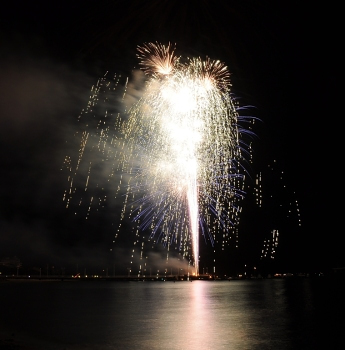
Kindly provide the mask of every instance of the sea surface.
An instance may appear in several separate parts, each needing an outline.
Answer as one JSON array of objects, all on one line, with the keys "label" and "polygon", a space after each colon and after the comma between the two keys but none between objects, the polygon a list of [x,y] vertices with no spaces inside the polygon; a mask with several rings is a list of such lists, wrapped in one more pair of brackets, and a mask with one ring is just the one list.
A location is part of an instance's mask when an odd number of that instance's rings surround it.
[{"label": "sea surface", "polygon": [[314,278],[293,278],[250,280],[212,281],[148,281],[142,282],[128,281],[124,282],[114,281],[6,281],[0,282],[0,350],[15,349],[46,350],[65,349],[176,350],[192,350],[249,349],[258,350],[345,349],[345,279]]}]

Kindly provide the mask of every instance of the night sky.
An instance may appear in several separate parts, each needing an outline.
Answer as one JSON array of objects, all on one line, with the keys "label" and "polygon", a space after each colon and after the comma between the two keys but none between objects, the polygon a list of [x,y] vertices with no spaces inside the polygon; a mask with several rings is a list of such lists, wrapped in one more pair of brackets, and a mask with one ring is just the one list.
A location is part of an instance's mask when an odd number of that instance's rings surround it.
[{"label": "night sky", "polygon": [[[0,17],[0,140],[1,144],[0,229],[0,259],[16,256],[21,260],[23,273],[38,267],[76,272],[85,269],[94,273],[108,269],[123,273],[130,265],[131,245],[126,246],[125,239],[115,248],[112,243],[119,214],[119,205],[110,205],[85,221],[85,214],[73,215],[62,200],[67,183],[65,174],[61,170],[66,154],[79,151],[71,146],[78,116],[88,102],[91,88],[107,71],[129,77],[138,66],[135,48],[145,42],[176,43],[177,51],[185,56],[210,57],[225,62],[231,74],[232,93],[238,97],[240,105],[252,105],[247,113],[261,120],[255,127],[256,138],[253,142],[253,161],[248,168],[254,182],[248,182],[248,194],[244,202],[239,233],[239,247],[235,253],[230,249],[217,257],[225,273],[233,269],[259,264],[264,238],[270,235],[272,227],[279,229],[280,244],[275,256],[276,269],[285,272],[322,271],[345,265],[345,260],[339,216],[341,181],[339,134],[342,106],[340,95],[340,12],[337,6],[316,4],[310,5],[301,2],[249,1],[77,1],[52,2],[34,1],[23,5],[7,3],[2,9]],[[253,195],[255,175],[262,173],[263,207],[258,209]],[[157,269],[164,263],[164,253],[158,247],[150,259]],[[214,257],[205,252],[201,257],[200,268],[206,268]],[[300,213],[298,219],[291,204],[297,200]]]}]

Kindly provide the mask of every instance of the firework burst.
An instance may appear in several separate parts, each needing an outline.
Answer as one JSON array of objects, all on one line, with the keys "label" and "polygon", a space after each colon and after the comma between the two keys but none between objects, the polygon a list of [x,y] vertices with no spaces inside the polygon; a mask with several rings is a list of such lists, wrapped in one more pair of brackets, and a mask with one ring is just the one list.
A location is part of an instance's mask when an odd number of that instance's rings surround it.
[{"label": "firework burst", "polygon": [[124,125],[124,144],[123,171],[132,175],[128,185],[128,193],[127,198],[131,198],[132,217],[138,224],[140,230],[150,230],[150,239],[155,237],[166,245],[178,244],[181,250],[187,241],[192,243],[193,258],[195,270],[198,275],[199,247],[199,230],[213,242],[216,232],[227,236],[238,222],[238,202],[243,196],[243,174],[241,166],[242,156],[238,123],[239,115],[230,94],[229,73],[226,66],[218,61],[195,59],[187,59],[187,63],[181,63],[179,58],[174,56],[174,47],[150,43],[138,48],[142,68],[149,77],[143,96],[129,111],[129,119]]},{"label": "firework burst", "polygon": [[[115,176],[120,175],[113,197],[118,198],[123,193],[123,206],[114,242],[118,239],[124,229],[122,221],[129,217],[135,224],[133,229],[137,238],[134,244],[138,245],[141,238],[141,256],[143,256],[144,236],[148,237],[147,241],[161,244],[169,250],[173,246],[194,265],[195,274],[199,273],[199,235],[203,236],[206,242],[214,246],[215,242],[221,242],[223,250],[233,236],[237,242],[237,233],[244,190],[245,170],[243,166],[247,147],[243,140],[243,135],[252,134],[249,130],[240,127],[239,120],[250,119],[239,115],[239,109],[230,93],[230,75],[226,66],[218,60],[194,58],[182,60],[175,53],[175,46],[149,43],[138,47],[138,55],[142,69],[147,79],[141,95],[124,114],[116,111],[110,99],[119,88],[119,77],[115,77],[114,87],[103,77],[93,89],[88,107],[82,112],[83,117],[92,116],[94,122],[87,120],[80,142],[78,160],[67,157],[65,167],[69,170],[68,180],[70,184],[64,195],[67,207],[72,206],[72,198],[78,191],[76,184],[79,173],[85,184],[83,198],[77,205],[89,198],[86,219],[97,205],[97,210],[103,208],[108,199],[105,184],[95,183],[92,179],[99,169],[109,171],[107,183],[114,183]],[[104,117],[99,116],[100,105],[106,105],[107,109]],[[128,79],[123,93],[117,95],[127,96]],[[146,269],[139,265],[139,272]]]},{"label": "firework burst", "polygon": [[152,43],[147,43],[142,46],[138,46],[138,52],[137,56],[139,59],[143,70],[146,74],[156,76],[154,77],[159,77],[159,75],[167,75],[171,74],[174,68],[179,61],[179,57],[175,56],[175,46],[171,45],[170,43],[166,46],[159,43],[154,44]]}]

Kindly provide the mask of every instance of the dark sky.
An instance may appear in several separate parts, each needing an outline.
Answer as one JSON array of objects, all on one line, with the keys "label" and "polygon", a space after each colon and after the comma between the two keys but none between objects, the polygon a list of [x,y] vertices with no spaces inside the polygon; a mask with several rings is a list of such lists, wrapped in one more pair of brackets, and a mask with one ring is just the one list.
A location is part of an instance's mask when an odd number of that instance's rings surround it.
[{"label": "dark sky", "polygon": [[[277,259],[285,270],[321,270],[345,265],[338,206],[341,184],[338,133],[342,108],[340,96],[340,10],[331,4],[306,5],[300,2],[252,1],[78,1],[36,2],[3,5],[0,17],[0,139],[1,145],[0,258],[18,256],[23,264],[23,273],[31,267],[50,266],[59,269],[98,271],[116,266],[119,270],[129,268],[130,250],[123,246],[111,252],[115,221],[120,212],[110,207],[88,221],[83,217],[75,218],[65,207],[62,198],[67,182],[61,168],[69,147],[78,116],[89,100],[91,86],[108,71],[128,76],[137,65],[136,46],[146,42],[176,43],[177,50],[185,56],[208,56],[225,62],[231,74],[232,92],[240,98],[240,104],[255,106],[249,113],[262,121],[257,125],[252,174],[262,172],[265,179],[264,196],[269,204],[260,211],[256,211],[249,189],[239,233],[241,246],[240,263],[256,264],[261,251],[263,238],[269,231],[270,223],[277,220],[279,204],[270,199],[272,194],[286,204],[297,197],[302,227],[283,220],[278,225],[282,243]],[[284,180],[277,185],[281,172],[267,170],[270,163],[284,171]],[[280,194],[282,186],[286,186],[289,192]],[[225,265],[236,262],[225,259]]]}]

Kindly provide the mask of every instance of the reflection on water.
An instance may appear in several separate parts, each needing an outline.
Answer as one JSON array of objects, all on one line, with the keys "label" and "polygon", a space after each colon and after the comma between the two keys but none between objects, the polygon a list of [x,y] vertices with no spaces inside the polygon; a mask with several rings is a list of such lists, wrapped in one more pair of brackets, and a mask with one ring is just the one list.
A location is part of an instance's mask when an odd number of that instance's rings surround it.
[{"label": "reflection on water", "polygon": [[274,279],[268,280],[168,282],[95,282],[74,281],[54,282],[0,282],[0,337],[13,340],[20,339],[36,345],[36,349],[148,349],[153,350],[168,349],[201,349],[205,350],[232,349],[280,349],[319,349],[322,343],[330,349],[345,349],[342,333],[345,323],[343,294],[345,290],[343,281],[303,279]]}]

